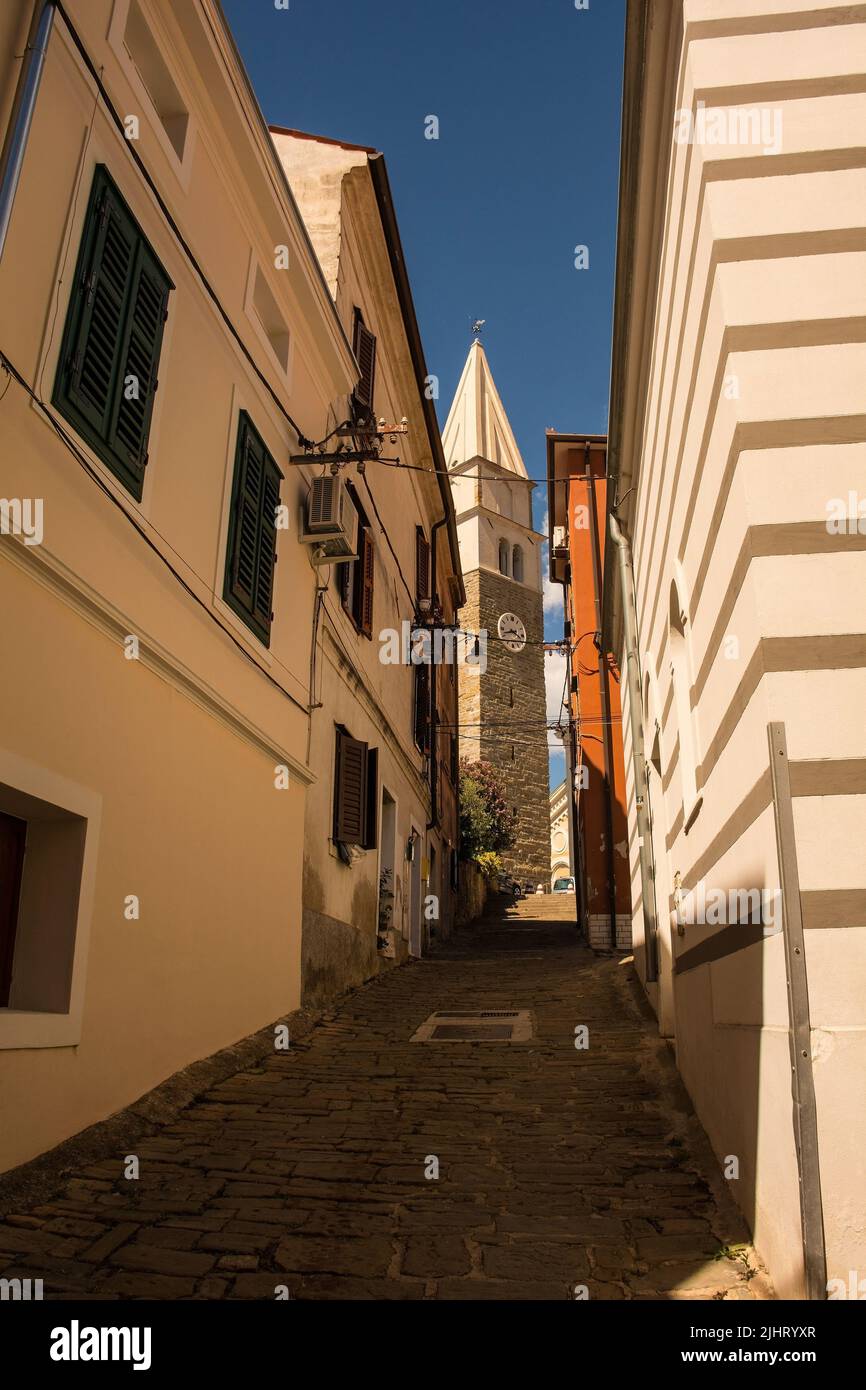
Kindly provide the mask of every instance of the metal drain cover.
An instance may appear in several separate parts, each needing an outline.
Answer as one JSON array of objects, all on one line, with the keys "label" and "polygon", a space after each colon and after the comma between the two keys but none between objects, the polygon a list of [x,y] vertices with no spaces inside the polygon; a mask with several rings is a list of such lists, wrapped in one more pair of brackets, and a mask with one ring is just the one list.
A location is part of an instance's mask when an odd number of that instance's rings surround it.
[{"label": "metal drain cover", "polygon": [[434,1041],[452,1040],[457,1041],[467,1040],[478,1041],[512,1041],[513,1025],[509,1024],[482,1025],[463,1023],[465,1024],[437,1024],[433,1029],[429,1040]]},{"label": "metal drain cover", "polygon": [[412,1036],[410,1042],[474,1041],[483,1042],[522,1042],[532,1038],[532,1018],[529,1010],[443,1010],[431,1014]]},{"label": "metal drain cover", "polygon": [[519,1015],[519,1010],[486,1010],[482,1011],[472,1010],[455,1010],[453,1011],[438,1011],[430,1017],[438,1019],[488,1019],[496,1018],[517,1019]]}]

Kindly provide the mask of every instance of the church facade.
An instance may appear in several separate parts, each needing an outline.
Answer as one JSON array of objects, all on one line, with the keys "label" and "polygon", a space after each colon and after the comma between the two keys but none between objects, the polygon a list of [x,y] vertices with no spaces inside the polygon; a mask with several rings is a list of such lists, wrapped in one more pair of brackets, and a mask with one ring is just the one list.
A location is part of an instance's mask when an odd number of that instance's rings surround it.
[{"label": "church facade", "polygon": [[462,663],[459,675],[460,757],[490,762],[501,775],[509,803],[517,810],[518,826],[513,848],[501,856],[507,873],[547,888],[550,876],[549,787],[543,635],[542,547],[545,537],[534,529],[532,515],[533,482],[529,478],[480,341],[471,347],[443,433],[443,446],[454,498],[460,553],[467,601],[459,614],[462,631],[480,634],[482,658],[477,668]]}]

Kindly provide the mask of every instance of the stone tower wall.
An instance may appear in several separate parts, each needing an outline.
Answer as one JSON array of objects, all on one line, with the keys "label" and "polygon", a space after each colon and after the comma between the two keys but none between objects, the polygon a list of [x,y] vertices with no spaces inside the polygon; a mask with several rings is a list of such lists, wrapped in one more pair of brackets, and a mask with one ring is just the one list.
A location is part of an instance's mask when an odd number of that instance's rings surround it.
[{"label": "stone tower wall", "polygon": [[[519,823],[514,849],[502,856],[506,869],[516,877],[549,886],[550,860],[549,789],[544,659],[542,595],[536,590],[490,571],[477,569],[464,574],[467,602],[459,615],[463,630],[488,632],[487,669],[483,676],[470,674],[465,667],[460,667],[459,708],[461,757],[488,760],[502,775],[509,804],[518,807]],[[513,653],[498,639],[497,623],[504,610],[518,614],[526,628],[527,644],[520,653]]]}]

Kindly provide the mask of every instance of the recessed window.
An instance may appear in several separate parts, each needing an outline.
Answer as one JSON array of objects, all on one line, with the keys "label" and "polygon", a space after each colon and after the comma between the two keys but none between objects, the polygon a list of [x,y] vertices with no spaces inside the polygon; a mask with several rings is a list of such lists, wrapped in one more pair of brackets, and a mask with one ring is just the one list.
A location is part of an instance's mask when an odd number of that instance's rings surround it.
[{"label": "recessed window", "polygon": [[499,570],[502,575],[509,576],[509,547],[507,541],[503,539],[499,541]]},{"label": "recessed window", "polygon": [[285,372],[288,368],[289,354],[289,332],[270,287],[261,270],[258,266],[255,275],[253,294],[253,307],[276,358]]},{"label": "recessed window", "polygon": [[178,158],[182,159],[188,130],[189,114],[160,51],[160,47],[147,22],[137,0],[131,0],[124,32],[124,44],[145,88],[167,137]]},{"label": "recessed window", "polygon": [[515,581],[523,583],[523,555],[522,548],[518,545],[514,545],[512,555],[512,576]]},{"label": "recessed window", "polygon": [[0,901],[0,1010],[64,1014],[69,1008],[85,840],[86,819],[0,783]]}]

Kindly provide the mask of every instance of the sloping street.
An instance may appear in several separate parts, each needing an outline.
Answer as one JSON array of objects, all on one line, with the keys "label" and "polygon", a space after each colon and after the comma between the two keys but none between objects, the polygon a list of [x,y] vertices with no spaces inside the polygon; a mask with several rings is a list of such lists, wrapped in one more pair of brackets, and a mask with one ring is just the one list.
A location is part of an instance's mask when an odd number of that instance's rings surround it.
[{"label": "sloping street", "polygon": [[[576,940],[571,895],[547,895],[486,918],[422,961],[393,972],[351,994],[296,1044],[216,1085],[138,1148],[139,1177],[124,1177],[131,1156],[119,1152],[75,1173],[56,1197],[27,1213],[6,1213],[0,1228],[0,1277],[43,1277],[46,1298],[552,1299],[763,1298],[773,1296],[662,1042],[622,958],[598,958]],[[530,1010],[533,1036],[527,1041],[409,1041],[431,1013]]]}]

